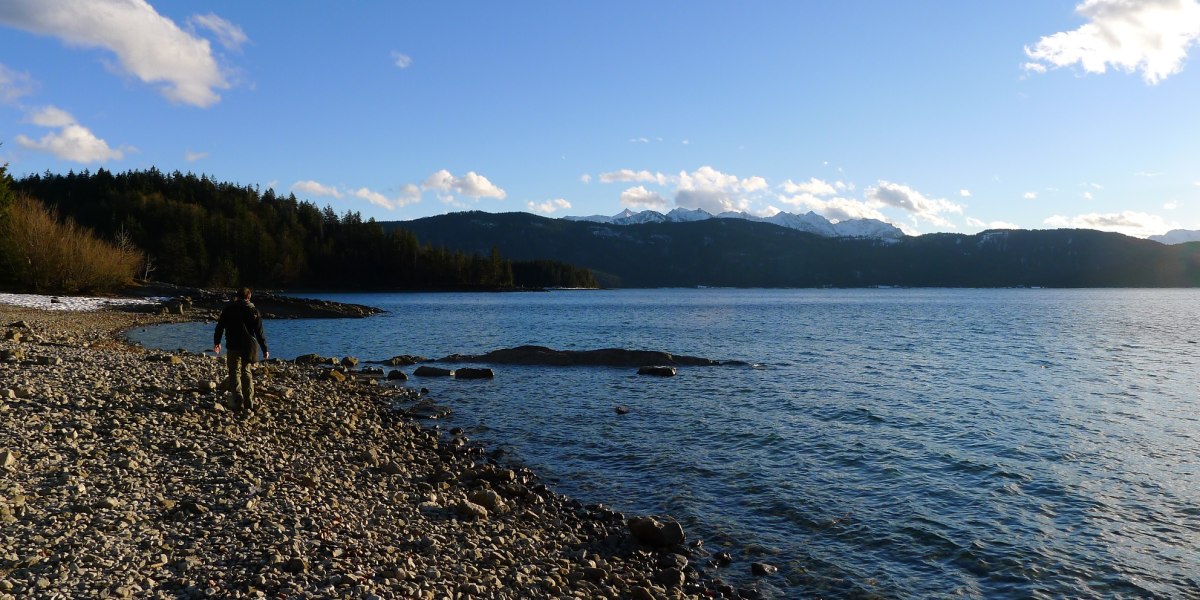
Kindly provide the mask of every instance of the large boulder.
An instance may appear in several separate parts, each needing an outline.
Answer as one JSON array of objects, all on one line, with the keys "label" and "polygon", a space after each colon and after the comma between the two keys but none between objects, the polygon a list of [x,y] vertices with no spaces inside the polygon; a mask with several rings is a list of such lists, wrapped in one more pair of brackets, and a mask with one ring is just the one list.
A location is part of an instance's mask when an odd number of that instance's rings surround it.
[{"label": "large boulder", "polygon": [[491,368],[460,368],[454,371],[454,377],[457,379],[489,379],[494,378],[494,374]]},{"label": "large boulder", "polygon": [[682,527],[679,523],[673,520],[663,522],[653,517],[635,517],[628,520],[627,525],[634,538],[639,542],[645,545],[660,548],[672,547],[683,544],[686,540]]},{"label": "large boulder", "polygon": [[438,367],[423,365],[415,369],[413,375],[421,377],[446,377],[453,376],[454,371]]}]

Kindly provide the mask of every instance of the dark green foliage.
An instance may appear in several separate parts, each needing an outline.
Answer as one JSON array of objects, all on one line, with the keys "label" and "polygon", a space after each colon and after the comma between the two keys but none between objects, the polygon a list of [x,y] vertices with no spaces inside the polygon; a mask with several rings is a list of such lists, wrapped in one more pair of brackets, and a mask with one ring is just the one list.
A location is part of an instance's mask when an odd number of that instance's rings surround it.
[{"label": "dark green foliage", "polygon": [[[472,253],[420,244],[414,234],[394,227],[386,231],[373,220],[364,221],[359,213],[336,214],[332,209],[251,187],[217,182],[205,176],[175,172],[168,175],[155,169],[114,174],[102,168],[96,172],[32,175],[12,183],[14,189],[29,194],[110,240],[123,228],[137,247],[143,249],[148,259],[147,276],[184,285],[373,290],[432,289],[508,289],[516,287],[568,286],[591,276],[565,264],[554,268],[518,269],[491,247]],[[537,278],[538,284],[522,280],[516,271]]]},{"label": "dark green foliage", "polygon": [[10,212],[15,201],[15,194],[12,188],[12,179],[7,170],[7,164],[2,164],[0,168],[0,285],[11,285],[15,282],[16,276],[11,259],[17,255],[14,246],[14,242],[9,234],[8,220]]},{"label": "dark green foliage", "polygon": [[[858,287],[881,286],[953,287],[1188,287],[1200,285],[1200,243],[1173,245],[1091,230],[1019,230],[989,231],[974,235],[930,234],[890,242],[871,239],[827,238],[770,224],[734,219],[716,219],[687,223],[660,223],[622,226],[544,218],[523,213],[492,214],[473,212],[438,216],[402,223],[407,230],[433,243],[474,253],[493,247],[516,260],[550,256],[591,270],[603,285],[631,287],[686,286],[775,287]],[[399,226],[395,223],[383,223],[385,229]]]}]

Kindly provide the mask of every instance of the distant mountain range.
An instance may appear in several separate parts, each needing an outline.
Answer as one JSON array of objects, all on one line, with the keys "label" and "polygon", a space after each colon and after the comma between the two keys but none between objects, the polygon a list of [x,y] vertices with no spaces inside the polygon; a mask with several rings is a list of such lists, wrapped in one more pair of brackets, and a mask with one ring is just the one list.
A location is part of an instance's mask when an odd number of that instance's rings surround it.
[{"label": "distant mountain range", "polygon": [[941,287],[1188,287],[1200,286],[1200,244],[1169,245],[1114,233],[1075,229],[1051,230],[994,230],[971,235],[941,233],[896,238],[825,236],[765,222],[734,218],[705,218],[687,221],[655,221],[653,215],[644,216],[649,222],[624,225],[586,220],[551,219],[526,213],[463,212],[401,222],[380,223],[386,229],[406,229],[427,245],[485,255],[495,250],[516,260],[552,259],[592,270],[601,285],[609,287],[859,287],[882,286]]},{"label": "distant mountain range", "polygon": [[1177,229],[1169,231],[1165,234],[1150,236],[1148,239],[1165,244],[1177,244],[1200,241],[1200,231],[1192,230]]},{"label": "distant mountain range", "polygon": [[628,209],[610,217],[598,215],[579,217],[563,217],[568,220],[624,225],[651,223],[678,223],[702,221],[712,219],[739,219],[757,222],[763,222],[827,237],[873,238],[897,240],[904,237],[904,233],[894,225],[873,219],[856,219],[833,222],[811,211],[803,215],[783,212],[770,217],[760,217],[743,212],[725,212],[715,215],[701,209],[676,208],[665,214],[650,209],[635,213]]}]

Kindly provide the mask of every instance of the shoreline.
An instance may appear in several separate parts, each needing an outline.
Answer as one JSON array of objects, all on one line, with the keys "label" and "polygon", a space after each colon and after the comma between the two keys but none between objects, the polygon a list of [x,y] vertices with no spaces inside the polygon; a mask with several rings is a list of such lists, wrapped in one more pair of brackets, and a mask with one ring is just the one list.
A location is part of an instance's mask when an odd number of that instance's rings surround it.
[{"label": "shoreline", "polygon": [[754,596],[753,590],[736,590],[712,577],[704,550],[664,533],[672,524],[622,516],[601,505],[588,506],[550,491],[530,470],[497,465],[466,439],[423,427],[398,409],[420,398],[416,390],[329,380],[325,369],[273,360],[255,370],[260,409],[247,418],[226,409],[218,392],[209,392],[223,379],[224,363],[211,355],[148,352],[121,337],[132,326],[203,319],[203,314],[152,315],[105,310],[83,313],[0,305],[0,327],[28,340],[2,339],[0,348],[10,359],[0,367],[0,436],[0,598],[52,595],[183,598],[221,597],[506,598],[682,598]]}]

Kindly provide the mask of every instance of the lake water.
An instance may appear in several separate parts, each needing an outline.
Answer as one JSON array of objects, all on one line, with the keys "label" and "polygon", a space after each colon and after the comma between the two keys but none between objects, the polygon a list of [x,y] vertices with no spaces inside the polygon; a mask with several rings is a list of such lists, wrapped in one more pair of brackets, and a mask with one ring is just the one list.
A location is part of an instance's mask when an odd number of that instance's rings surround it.
[{"label": "lake water", "polygon": [[[684,367],[674,379],[637,376],[634,369],[497,366],[494,381],[411,380],[457,411],[449,422],[534,468],[558,491],[631,514],[671,514],[711,551],[729,550],[738,561],[721,576],[774,597],[1197,597],[1200,593],[1200,360],[1199,290],[690,290],[674,289],[500,294],[362,294],[321,297],[382,307],[389,313],[363,320],[269,321],[265,329],[275,358],[310,353],[380,360],[403,353],[433,357],[533,344],[562,349],[631,348],[743,361],[754,366]],[[132,332],[146,346],[206,350],[211,342],[211,324],[184,324]],[[748,575],[750,560],[780,566],[779,575],[755,580]]]}]

